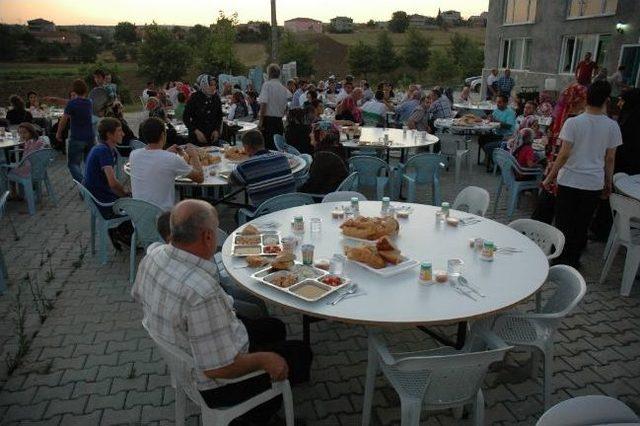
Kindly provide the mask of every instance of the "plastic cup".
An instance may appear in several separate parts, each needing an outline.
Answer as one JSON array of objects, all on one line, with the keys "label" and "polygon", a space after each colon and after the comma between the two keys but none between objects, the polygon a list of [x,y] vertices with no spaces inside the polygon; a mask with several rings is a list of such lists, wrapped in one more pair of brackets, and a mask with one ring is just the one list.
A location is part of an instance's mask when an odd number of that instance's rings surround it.
[{"label": "plastic cup", "polygon": [[460,259],[459,258],[455,258],[453,259],[449,259],[447,263],[447,271],[448,275],[452,277],[456,277],[461,275],[463,270],[463,266],[464,262]]},{"label": "plastic cup", "polygon": [[310,229],[312,233],[319,233],[321,230],[321,219],[319,218],[311,218],[310,221]]},{"label": "plastic cup", "polygon": [[303,264],[306,265],[313,265],[314,249],[314,245],[310,244],[304,244],[301,248]]},{"label": "plastic cup", "polygon": [[338,255],[334,255],[330,260],[330,270],[329,268],[330,273],[336,275],[340,275],[343,273],[344,267],[344,258]]}]

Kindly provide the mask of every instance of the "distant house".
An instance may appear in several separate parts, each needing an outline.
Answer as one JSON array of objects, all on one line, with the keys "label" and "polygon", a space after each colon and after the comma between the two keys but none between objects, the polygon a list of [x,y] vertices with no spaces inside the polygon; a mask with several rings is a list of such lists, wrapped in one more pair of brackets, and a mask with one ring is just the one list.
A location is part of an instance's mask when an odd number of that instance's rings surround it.
[{"label": "distant house", "polygon": [[462,18],[460,12],[452,10],[447,11],[441,12],[441,17],[443,24],[453,25],[457,25],[461,22]]},{"label": "distant house", "polygon": [[36,32],[53,32],[57,30],[54,23],[50,21],[40,18],[36,19],[27,21],[29,31]]},{"label": "distant house", "polygon": [[426,16],[417,14],[409,15],[409,28],[422,29],[432,29],[437,28],[436,19],[431,17]]},{"label": "distant house", "polygon": [[338,16],[330,20],[330,24],[332,28],[335,32],[344,33],[353,31],[353,19],[346,17],[342,17]]},{"label": "distant house", "polygon": [[81,44],[81,38],[78,34],[64,31],[40,31],[36,32],[32,32],[33,36],[37,39],[43,42],[48,43],[58,43],[68,45],[73,47],[77,46]]},{"label": "distant house", "polygon": [[486,27],[487,22],[487,18],[488,12],[484,12],[480,15],[470,16],[468,20],[468,25],[474,27]]},{"label": "distant house", "polygon": [[323,28],[322,23],[323,22],[308,18],[307,18],[294,18],[284,22],[284,29],[296,33],[305,32],[322,33]]}]

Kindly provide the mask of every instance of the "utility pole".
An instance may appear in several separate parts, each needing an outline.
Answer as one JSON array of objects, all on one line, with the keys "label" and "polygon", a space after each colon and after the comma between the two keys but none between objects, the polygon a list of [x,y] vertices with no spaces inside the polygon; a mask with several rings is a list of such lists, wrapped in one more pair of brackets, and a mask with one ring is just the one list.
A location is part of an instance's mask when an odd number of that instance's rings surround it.
[{"label": "utility pole", "polygon": [[272,43],[271,52],[272,62],[277,63],[277,54],[278,32],[276,14],[276,0],[271,0],[271,21],[272,39]]}]

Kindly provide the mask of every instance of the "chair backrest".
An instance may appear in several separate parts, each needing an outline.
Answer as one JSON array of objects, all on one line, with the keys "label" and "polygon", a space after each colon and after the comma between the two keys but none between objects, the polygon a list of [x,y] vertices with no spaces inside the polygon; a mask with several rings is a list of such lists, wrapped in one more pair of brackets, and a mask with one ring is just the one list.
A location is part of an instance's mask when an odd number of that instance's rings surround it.
[{"label": "chair backrest", "polygon": [[[495,336],[497,343],[485,340],[482,335],[472,336],[468,339],[474,339],[473,351],[464,350],[444,355],[424,355],[410,356],[399,360],[392,368],[402,374],[392,375],[388,377],[390,381],[399,380],[406,386],[413,375],[426,375],[427,379],[422,390],[425,395],[424,403],[435,405],[445,405],[465,402],[475,397],[483,382],[490,365],[503,359],[505,354],[511,348]],[[382,364],[382,368],[389,368]]]},{"label": "chair backrest", "polygon": [[358,188],[359,180],[358,176],[359,176],[358,172],[353,172],[347,176],[340,184],[336,189],[336,192],[343,191],[356,191]]},{"label": "chair backrest", "polygon": [[274,134],[273,137],[274,144],[276,148],[279,152],[285,152],[285,148],[286,144],[284,136],[281,134]]},{"label": "chair backrest", "polygon": [[631,242],[631,219],[636,219],[640,220],[640,201],[625,196],[620,194],[611,194],[609,201],[611,206],[613,217],[613,224],[620,240],[629,243]]},{"label": "chair backrest", "polygon": [[29,162],[31,166],[31,177],[32,181],[37,182],[43,180],[46,175],[46,170],[55,158],[55,151],[50,148],[45,148],[33,152],[23,158],[20,163],[21,165],[27,162]]},{"label": "chair backrest", "polygon": [[440,154],[447,156],[455,156],[459,148],[460,150],[460,143],[464,141],[464,137],[460,135],[456,135],[451,133],[439,133],[438,135],[439,141],[441,145],[441,149]]},{"label": "chair backrest", "polygon": [[293,207],[297,207],[316,203],[310,195],[301,193],[289,193],[287,194],[281,194],[263,202],[255,211],[254,217],[258,217],[270,213]]},{"label": "chair backrest", "polygon": [[72,180],[77,186],[86,205],[91,213],[98,218],[102,217],[98,208],[98,205],[105,206],[112,206],[103,204],[105,203],[100,203],[93,195],[90,191],[79,182],[74,179]]},{"label": "chair backrest", "polygon": [[377,183],[377,177],[382,176],[390,176],[390,167],[385,161],[377,157],[369,156],[354,156],[349,159],[349,171],[358,173],[358,184],[364,186],[371,186],[375,187]]},{"label": "chair backrest", "polygon": [[530,219],[519,219],[510,223],[508,226],[525,235],[535,242],[540,248],[549,260],[557,258],[562,253],[565,242],[565,238],[562,232],[556,228],[548,224]]},{"label": "chair backrest", "polygon": [[475,186],[468,186],[461,191],[456,197],[453,203],[452,209],[464,211],[481,216],[485,216],[487,210],[490,204],[490,193],[483,188]]},{"label": "chair backrest", "polygon": [[359,201],[367,201],[367,198],[362,194],[358,192],[354,191],[337,191],[326,194],[320,203],[339,202],[345,202],[350,201],[352,197],[357,197]]},{"label": "chair backrest", "polygon": [[223,245],[229,235],[228,233],[220,228],[217,228],[217,248],[220,249]]},{"label": "chair backrest", "polygon": [[10,191],[5,191],[0,197],[0,220],[4,215],[5,210],[6,206],[6,203],[10,193]]},{"label": "chair backrest", "polygon": [[555,282],[555,287],[554,292],[541,309],[541,314],[551,318],[561,319],[568,315],[578,304],[584,296],[586,292],[586,282],[580,273],[575,269],[566,265],[555,265],[549,269],[549,274],[546,282]]},{"label": "chair backrest", "polygon": [[363,111],[362,114],[363,124],[366,126],[378,126],[383,124],[384,122],[384,117],[378,114],[366,111]]},{"label": "chair backrest", "polygon": [[612,178],[614,184],[620,179],[624,177],[628,177],[629,176],[627,173],[621,172],[617,172],[619,173],[615,173]]},{"label": "chair backrest", "polygon": [[[285,144],[284,148],[285,152],[290,154],[297,155],[302,155],[297,148],[287,144]],[[308,155],[310,154],[305,154]]]},{"label": "chair backrest", "polygon": [[157,229],[157,218],[162,213],[162,209],[155,205],[144,200],[129,198],[120,198],[114,204],[113,209],[116,214],[120,214],[123,212],[131,218],[136,234],[136,240],[145,248],[155,242],[164,242]]},{"label": "chair backrest", "polygon": [[510,186],[510,184],[514,183],[516,179],[515,172],[518,168],[517,161],[510,153],[505,150],[501,149],[495,149],[493,152],[493,158],[494,162],[500,169],[502,178],[505,185]]},{"label": "chair backrest", "polygon": [[447,163],[446,159],[443,155],[427,153],[415,155],[409,159],[404,166],[404,171],[411,169],[415,170],[416,176],[416,184],[422,184],[437,181],[439,180],[440,173]]},{"label": "chair backrest", "polygon": [[301,159],[305,161],[306,165],[304,171],[307,173],[313,162],[313,157],[309,154],[304,153],[302,154],[299,153],[298,155]]},{"label": "chair backrest", "polygon": [[130,142],[130,146],[132,150],[141,149],[145,148],[147,145],[147,144],[141,141],[136,139],[132,139]]},{"label": "chair backrest", "polygon": [[565,425],[582,426],[606,424],[612,425],[617,424],[621,425],[626,424],[630,426],[640,424],[640,418],[635,414],[633,410],[622,402],[612,397],[601,395],[589,395],[572,398],[561,402],[552,407],[543,414],[535,425],[538,426],[550,426]]}]

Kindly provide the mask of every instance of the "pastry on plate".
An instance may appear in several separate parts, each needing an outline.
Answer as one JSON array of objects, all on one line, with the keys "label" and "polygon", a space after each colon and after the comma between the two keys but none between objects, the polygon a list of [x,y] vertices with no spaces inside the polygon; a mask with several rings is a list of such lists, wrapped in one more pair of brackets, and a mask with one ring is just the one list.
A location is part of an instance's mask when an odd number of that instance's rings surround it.
[{"label": "pastry on plate", "polygon": [[272,261],[271,266],[274,270],[289,270],[294,264],[295,256],[291,253],[286,252],[279,255]]},{"label": "pastry on plate", "polygon": [[363,263],[375,269],[380,269],[386,267],[386,262],[378,253],[375,247],[369,246],[361,246],[359,247],[348,247],[345,249],[348,259],[354,261]]},{"label": "pastry on plate", "polygon": [[255,235],[260,234],[259,230],[254,226],[252,225],[248,225],[241,231],[241,235]]},{"label": "pastry on plate", "polygon": [[266,258],[261,256],[255,255],[251,255],[253,256],[247,256],[245,259],[249,267],[254,268],[265,266],[269,264],[269,260]]}]

